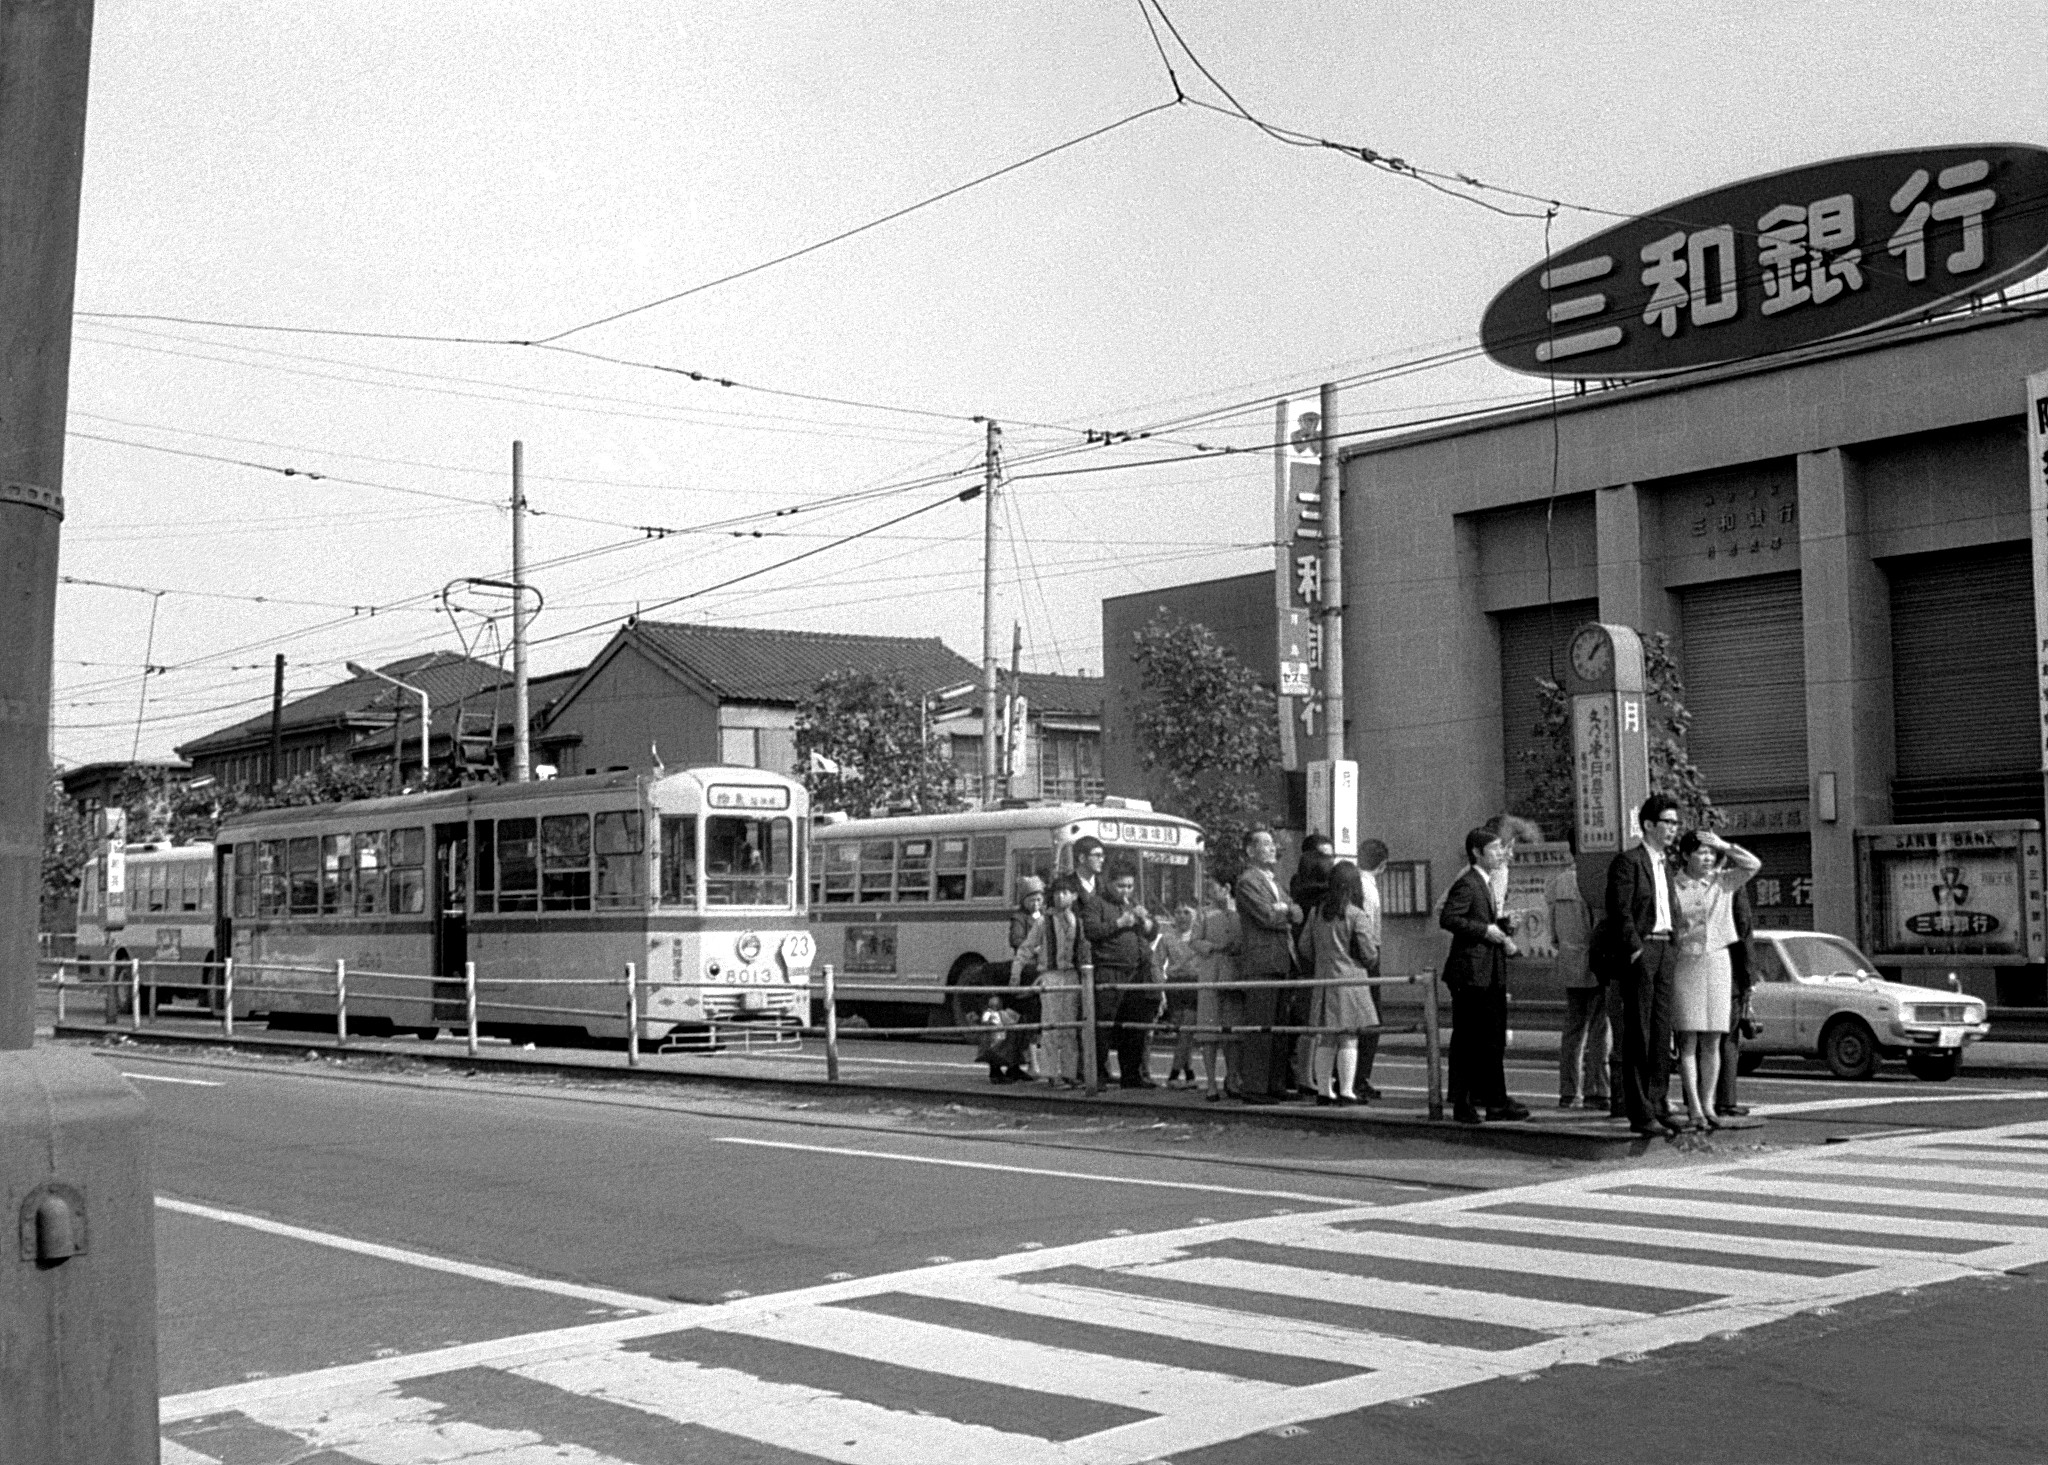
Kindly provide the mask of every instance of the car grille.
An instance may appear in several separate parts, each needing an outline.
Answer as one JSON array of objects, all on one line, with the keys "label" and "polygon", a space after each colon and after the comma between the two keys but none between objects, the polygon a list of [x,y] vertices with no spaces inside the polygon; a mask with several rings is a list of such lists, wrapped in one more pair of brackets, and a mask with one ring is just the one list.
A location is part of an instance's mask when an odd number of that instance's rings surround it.
[{"label": "car grille", "polygon": [[1968,1008],[1962,1004],[1919,1004],[1914,1006],[1912,1020],[1921,1023],[1962,1023],[1968,1020]]}]

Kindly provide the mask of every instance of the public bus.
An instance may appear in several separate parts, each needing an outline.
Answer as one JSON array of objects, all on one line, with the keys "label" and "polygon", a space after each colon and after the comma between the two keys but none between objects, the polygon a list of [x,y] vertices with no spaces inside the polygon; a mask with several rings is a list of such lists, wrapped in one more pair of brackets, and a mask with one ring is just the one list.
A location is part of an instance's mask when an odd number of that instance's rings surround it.
[{"label": "public bus", "polygon": [[73,969],[83,980],[101,983],[108,1019],[128,1011],[132,995],[126,985],[139,977],[142,1014],[153,1013],[161,1002],[183,997],[209,1004],[219,979],[215,942],[215,850],[209,842],[180,845],[146,841],[105,849],[86,862],[81,872]]},{"label": "public bus", "polygon": [[1091,834],[1107,847],[1112,861],[1127,856],[1139,866],[1139,898],[1155,914],[1199,902],[1203,864],[1202,831],[1187,819],[1155,813],[1142,801],[1109,799],[1100,804],[1038,803],[980,811],[820,822],[812,826],[811,908],[824,958],[837,966],[836,996],[892,1025],[921,1020],[939,1026],[962,1026],[981,1001],[948,996],[949,987],[981,985],[984,965],[997,981],[1007,981],[1009,922],[1022,876],[1051,877],[1074,869],[1073,844]]},{"label": "public bus", "polygon": [[710,767],[671,772],[619,772],[262,811],[225,819],[216,836],[217,883],[224,893],[215,945],[234,959],[233,1003],[236,1016],[264,1014],[274,1026],[325,1025],[336,1012],[334,968],[344,962],[350,1032],[406,1031],[429,1037],[466,1021],[465,968],[475,964],[479,1029],[510,1036],[575,1028],[592,1038],[622,1039],[629,1028],[624,971],[633,963],[641,1038],[684,1046],[793,1041],[809,1021],[809,981],[815,942],[806,922],[803,843],[809,805],[801,783],[754,768]]}]

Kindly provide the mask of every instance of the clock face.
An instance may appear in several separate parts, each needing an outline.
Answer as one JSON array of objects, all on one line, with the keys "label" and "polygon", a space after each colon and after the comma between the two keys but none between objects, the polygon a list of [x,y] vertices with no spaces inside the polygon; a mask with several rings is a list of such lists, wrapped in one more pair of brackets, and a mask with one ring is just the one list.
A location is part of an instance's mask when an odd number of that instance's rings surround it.
[{"label": "clock face", "polygon": [[1595,627],[1587,627],[1576,636],[1570,648],[1570,660],[1574,671],[1581,679],[1591,682],[1603,681],[1611,674],[1613,662],[1612,647],[1606,633]]}]

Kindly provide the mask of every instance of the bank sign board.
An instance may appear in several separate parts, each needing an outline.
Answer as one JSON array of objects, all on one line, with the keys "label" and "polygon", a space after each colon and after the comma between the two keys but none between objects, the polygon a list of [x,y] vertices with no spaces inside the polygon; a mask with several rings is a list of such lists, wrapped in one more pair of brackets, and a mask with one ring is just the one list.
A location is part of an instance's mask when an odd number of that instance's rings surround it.
[{"label": "bank sign board", "polygon": [[1572,245],[1523,273],[1495,297],[1482,319],[1481,342],[1493,360],[1518,372],[1573,379],[1647,378],[1770,354],[1909,319],[1997,290],[2048,265],[2048,150],[2024,144],[1924,148],[1862,155],[1776,173],[1687,198]]},{"label": "bank sign board", "polygon": [[1867,950],[1879,960],[1908,963],[1969,958],[1979,965],[2024,964],[2048,956],[2048,915],[2044,915],[2044,878],[2041,825],[2037,820],[1871,827],[1857,831],[1862,936]]}]

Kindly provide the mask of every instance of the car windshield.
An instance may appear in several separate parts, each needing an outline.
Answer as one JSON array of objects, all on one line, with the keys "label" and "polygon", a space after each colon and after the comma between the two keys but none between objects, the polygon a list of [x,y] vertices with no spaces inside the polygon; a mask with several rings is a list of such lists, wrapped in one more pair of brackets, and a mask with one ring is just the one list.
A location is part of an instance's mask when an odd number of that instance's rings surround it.
[{"label": "car windshield", "polygon": [[1779,937],[1778,945],[1795,974],[1810,977],[1838,975],[1857,976],[1877,976],[1875,964],[1849,943],[1837,937],[1801,934]]}]

